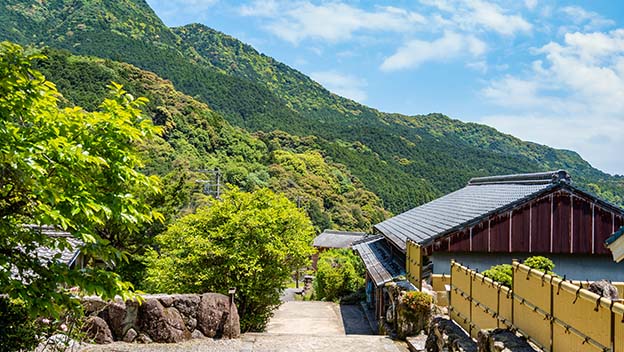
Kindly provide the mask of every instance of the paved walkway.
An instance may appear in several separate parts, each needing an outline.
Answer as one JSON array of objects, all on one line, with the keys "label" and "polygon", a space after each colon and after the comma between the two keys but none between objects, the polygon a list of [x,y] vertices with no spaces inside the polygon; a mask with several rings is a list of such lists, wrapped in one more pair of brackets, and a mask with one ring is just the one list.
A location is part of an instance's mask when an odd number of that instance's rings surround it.
[{"label": "paved walkway", "polygon": [[240,339],[228,340],[198,339],[176,344],[131,344],[118,342],[108,345],[95,346],[82,350],[92,352],[202,352],[206,351],[217,352],[336,352],[361,352],[365,351],[394,352],[408,352],[406,345],[401,342],[396,342],[384,336],[366,335],[335,335],[331,336],[321,335],[267,334],[263,333],[246,333]]},{"label": "paved walkway", "polygon": [[267,325],[266,332],[270,334],[301,334],[324,335],[345,335],[345,330],[343,326],[340,310],[337,304],[330,302],[306,301],[290,301],[282,304],[271,319]]}]

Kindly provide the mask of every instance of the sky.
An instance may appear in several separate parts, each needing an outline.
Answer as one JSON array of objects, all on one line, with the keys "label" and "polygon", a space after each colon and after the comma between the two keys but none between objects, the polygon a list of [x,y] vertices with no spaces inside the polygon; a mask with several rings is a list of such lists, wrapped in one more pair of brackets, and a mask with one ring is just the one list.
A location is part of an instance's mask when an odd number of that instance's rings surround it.
[{"label": "sky", "polygon": [[228,1],[224,0],[146,0],[168,26],[201,23],[235,37],[253,46],[259,51],[301,71],[333,92],[382,111],[414,115],[438,112],[463,121],[482,123],[525,140],[576,151],[594,166],[610,174],[624,174],[621,135],[624,130],[624,1],[484,0],[341,1],[301,0]]}]

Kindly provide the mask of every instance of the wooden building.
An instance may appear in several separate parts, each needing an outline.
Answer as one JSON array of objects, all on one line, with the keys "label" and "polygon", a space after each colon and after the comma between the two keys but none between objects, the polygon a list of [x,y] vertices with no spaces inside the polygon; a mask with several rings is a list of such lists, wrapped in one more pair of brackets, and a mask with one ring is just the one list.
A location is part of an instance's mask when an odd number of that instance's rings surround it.
[{"label": "wooden building", "polygon": [[384,286],[391,281],[405,281],[404,284],[411,285],[405,280],[406,266],[403,257],[393,252],[393,248],[389,245],[383,236],[374,236],[353,244],[353,248],[363,260],[366,268],[365,286],[366,290],[367,303],[370,308],[374,309],[377,318],[382,317],[385,310],[386,305],[389,300],[388,293]]},{"label": "wooden building", "polygon": [[553,259],[556,273],[575,279],[584,280],[609,279],[615,281],[624,281],[624,265],[613,262],[605,242],[624,222],[624,214],[622,209],[574,186],[567,171],[560,170],[551,172],[474,178],[463,188],[375,225],[375,233],[383,236],[393,252],[406,262],[406,274],[410,282],[419,287],[422,279],[426,279],[430,273],[450,273],[450,260],[455,259],[463,264],[479,270],[485,270],[495,264],[510,263],[512,259],[522,259],[534,255],[543,255]]},{"label": "wooden building", "polygon": [[617,231],[605,241],[605,244],[612,253],[613,259],[616,262],[622,262],[624,259],[624,227],[622,227]]},{"label": "wooden building", "polygon": [[313,240],[313,246],[318,250],[312,257],[312,266],[316,270],[319,254],[328,249],[338,249],[351,248],[352,244],[365,238],[368,234],[361,232],[350,232],[326,229]]}]

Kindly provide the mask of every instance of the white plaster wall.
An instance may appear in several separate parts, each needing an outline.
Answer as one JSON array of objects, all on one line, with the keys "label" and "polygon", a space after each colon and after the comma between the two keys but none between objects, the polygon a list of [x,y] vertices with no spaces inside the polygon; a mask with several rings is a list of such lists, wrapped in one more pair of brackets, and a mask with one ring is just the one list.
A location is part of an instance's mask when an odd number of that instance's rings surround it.
[{"label": "white plaster wall", "polygon": [[[570,254],[546,254],[545,256],[551,259],[555,263],[555,267],[554,271],[560,276],[566,275],[566,279],[579,280],[586,280],[593,281],[603,279],[613,281],[624,282],[624,262],[619,263],[615,263],[611,256],[605,256]],[[503,264],[511,264],[512,259],[516,259],[523,260],[535,254],[523,253],[515,253],[511,254],[501,253],[494,254],[488,253],[443,253],[437,252],[431,257],[434,264],[433,272],[437,274],[450,274],[450,260],[455,259],[456,261],[473,269],[478,269],[480,272],[489,269],[492,265]]]}]

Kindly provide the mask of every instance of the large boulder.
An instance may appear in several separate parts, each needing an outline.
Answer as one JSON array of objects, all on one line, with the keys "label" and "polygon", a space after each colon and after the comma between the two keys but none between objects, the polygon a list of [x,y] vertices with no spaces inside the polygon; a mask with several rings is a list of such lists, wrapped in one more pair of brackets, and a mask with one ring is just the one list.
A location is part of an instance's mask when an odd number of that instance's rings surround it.
[{"label": "large boulder", "polygon": [[86,319],[85,323],[82,328],[82,331],[85,332],[87,338],[98,344],[108,344],[114,342],[113,337],[110,329],[106,321],[101,318],[97,316],[91,316]]},{"label": "large boulder", "polygon": [[238,338],[240,335],[240,321],[237,309],[235,304],[230,304],[230,298],[226,295],[215,293],[206,293],[201,296],[201,300],[197,314],[197,327],[206,337],[229,338]]},{"label": "large boulder", "polygon": [[486,329],[478,331],[477,343],[479,352],[499,352],[503,351],[524,352],[537,352],[527,341],[525,337],[521,337],[506,329],[496,328],[498,329]]},{"label": "large boulder", "polygon": [[173,305],[182,315],[182,317],[186,326],[189,331],[193,331],[197,325],[197,314],[201,300],[200,295],[187,294],[173,295]]},{"label": "large boulder", "polygon": [[602,280],[593,282],[588,286],[588,290],[601,296],[610,299],[614,300],[619,298],[619,294],[617,288],[606,280]]},{"label": "large boulder", "polygon": [[142,331],[146,333],[155,342],[159,342],[174,343],[183,341],[191,338],[191,334],[186,328],[180,312],[175,307],[165,308],[158,299],[151,298],[146,300],[140,307],[139,311],[139,315],[142,327]]},{"label": "large boulder", "polygon": [[435,317],[430,323],[426,346],[428,352],[441,352],[445,351],[460,352],[477,352],[477,345],[464,330],[451,320],[445,317]]},{"label": "large boulder", "polygon": [[87,296],[82,298],[82,304],[84,312],[86,316],[93,315],[97,315],[101,313],[106,307],[108,303],[104,301],[98,296]]}]

